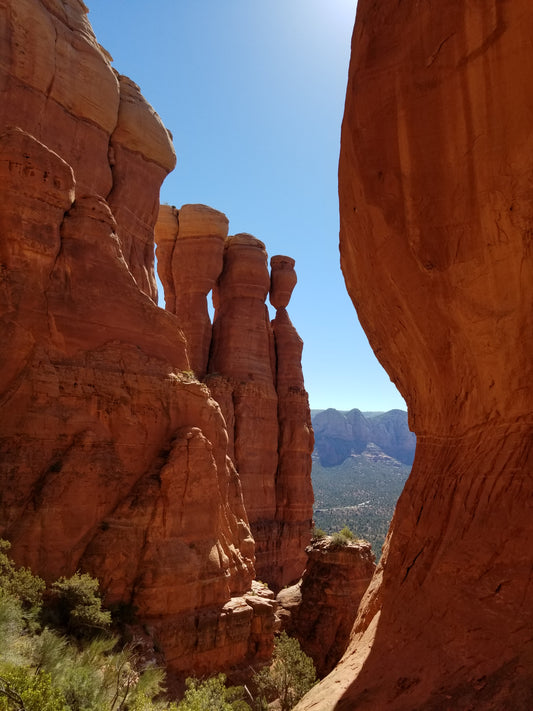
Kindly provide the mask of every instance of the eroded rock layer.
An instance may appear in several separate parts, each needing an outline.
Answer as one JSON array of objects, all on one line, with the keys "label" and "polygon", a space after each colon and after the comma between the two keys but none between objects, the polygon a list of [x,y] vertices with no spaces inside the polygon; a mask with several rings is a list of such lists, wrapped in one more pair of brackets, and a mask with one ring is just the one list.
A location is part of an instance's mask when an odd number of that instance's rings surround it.
[{"label": "eroded rock layer", "polygon": [[531,174],[533,96],[531,92],[533,11],[528,1],[420,4],[360,0],[353,43],[340,161],[341,253],[346,283],[373,348],[406,399],[418,444],[414,466],[395,513],[379,569],[360,608],[351,646],[338,668],[299,705],[298,709],[430,709],[523,710],[533,707],[533,588],[531,584],[532,509],[533,313],[532,191]]},{"label": "eroded rock layer", "polygon": [[344,545],[336,545],[329,537],[315,542],[306,549],[307,561],[305,572],[298,584],[281,590],[276,597],[281,608],[277,611],[283,627],[289,635],[298,639],[304,652],[312,658],[320,678],[330,672],[346,650],[359,604],[376,568],[370,543],[363,541],[354,541]]},{"label": "eroded rock layer", "polygon": [[197,377],[202,379],[206,373],[212,336],[212,326],[208,311],[207,299],[222,271],[223,264],[224,244],[228,231],[228,220],[224,214],[204,205],[185,205],[178,211],[169,205],[161,205],[156,226],[158,272],[165,291],[166,308],[177,316],[187,341],[187,347],[191,368]]},{"label": "eroded rock layer", "polygon": [[140,619],[154,630],[172,669],[193,673],[197,667],[208,672],[267,652],[274,612],[248,599],[254,573],[254,544],[244,507],[240,480],[229,454],[226,424],[208,389],[191,375],[187,346],[177,317],[154,304],[153,237],[161,181],[176,161],[168,133],[131,80],[117,75],[93,36],[83,3],[77,1],[0,0],[0,85],[3,97],[0,107],[0,323],[0,535],[11,540],[14,559],[49,580],[84,569],[98,577],[108,603],[122,601],[138,607]]},{"label": "eroded rock layer", "polygon": [[[305,390],[301,362],[303,344],[288,316],[286,309],[296,282],[293,259],[279,255],[272,258],[269,272],[265,245],[253,236],[244,234],[227,237],[227,218],[223,215],[203,205],[185,205],[179,210],[169,206],[161,206],[156,231],[158,271],[165,290],[166,308],[177,314],[186,334],[189,357],[197,375],[202,378],[207,371],[205,381],[223,413],[229,436],[229,453],[239,472],[246,509],[256,544],[256,568],[258,577],[277,588],[299,579],[305,564],[305,547],[309,543],[312,521],[311,453],[313,448],[313,435],[307,394]],[[212,288],[215,312],[212,328],[207,309],[207,296]],[[271,324],[266,302],[268,293],[277,315]]]}]

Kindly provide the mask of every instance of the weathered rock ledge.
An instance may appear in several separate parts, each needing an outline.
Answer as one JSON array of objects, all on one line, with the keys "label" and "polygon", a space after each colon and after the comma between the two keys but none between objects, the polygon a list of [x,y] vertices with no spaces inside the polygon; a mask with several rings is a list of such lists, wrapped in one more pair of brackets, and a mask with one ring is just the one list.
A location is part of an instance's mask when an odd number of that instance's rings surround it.
[{"label": "weathered rock ledge", "polygon": [[341,545],[333,543],[330,536],[307,547],[307,566],[299,583],[280,591],[277,596],[279,606],[278,613],[282,627],[289,635],[298,639],[304,652],[313,659],[319,678],[323,677],[330,672],[346,651],[359,604],[368,586],[376,567],[370,544],[365,541],[351,541]]}]

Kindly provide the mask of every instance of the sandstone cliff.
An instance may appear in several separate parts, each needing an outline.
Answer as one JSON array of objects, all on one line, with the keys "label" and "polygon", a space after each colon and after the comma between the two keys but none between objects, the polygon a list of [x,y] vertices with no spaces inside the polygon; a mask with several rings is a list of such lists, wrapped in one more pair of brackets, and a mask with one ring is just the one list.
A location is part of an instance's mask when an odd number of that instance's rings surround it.
[{"label": "sandstone cliff", "polygon": [[[272,258],[270,274],[264,243],[246,233],[227,237],[228,223],[224,215],[202,205],[186,205],[178,210],[163,204],[155,229],[159,274],[165,290],[166,308],[177,315],[184,328],[191,365],[196,375],[204,380],[221,409],[229,434],[229,453],[239,472],[246,510],[256,544],[255,552],[257,577],[277,589],[298,579],[305,565],[305,548],[310,538],[312,523],[311,453],[313,448],[313,433],[301,366],[302,342],[290,320],[286,309],[296,282],[293,259],[279,255]],[[213,325],[208,314],[207,297],[212,289],[215,308]],[[266,303],[268,293],[277,315],[271,324]]]},{"label": "sandstone cliff", "polygon": [[319,677],[323,677],[330,672],[346,650],[359,604],[367,588],[376,566],[370,544],[365,541],[355,541],[336,546],[330,537],[315,542],[306,549],[307,561],[305,572],[298,584],[284,589],[278,593],[277,599],[280,605],[278,612],[283,627],[290,636],[297,638],[303,651],[312,658]]},{"label": "sandstone cliff", "polygon": [[395,513],[382,562],[359,609],[350,649],[337,669],[300,704],[297,709],[473,709],[477,711],[533,708],[533,589],[531,582],[532,436],[533,277],[531,171],[533,97],[531,93],[533,10],[529,2],[423,3],[359,0],[342,134],[340,167],[341,245],[342,265],[347,285],[372,346],[406,400],[418,444],[414,467]]},{"label": "sandstone cliff", "polygon": [[[99,577],[108,603],[120,600],[138,607],[140,618],[157,636],[172,670],[201,673],[236,663],[254,655],[267,656],[272,642],[273,602],[258,603],[249,593],[254,575],[254,545],[242,496],[241,483],[231,458],[225,420],[207,388],[191,376],[186,333],[192,358],[205,358],[206,324],[200,321],[196,332],[184,318],[181,301],[173,314],[155,306],[154,231],[161,182],[176,160],[169,134],[132,81],[117,74],[96,42],[80,0],[0,0],[0,83],[3,99],[0,105],[0,331],[3,346],[0,361],[0,535],[11,540],[14,558],[49,580],[82,568]],[[221,259],[224,236],[217,233]],[[210,267],[198,280],[210,278]]]}]

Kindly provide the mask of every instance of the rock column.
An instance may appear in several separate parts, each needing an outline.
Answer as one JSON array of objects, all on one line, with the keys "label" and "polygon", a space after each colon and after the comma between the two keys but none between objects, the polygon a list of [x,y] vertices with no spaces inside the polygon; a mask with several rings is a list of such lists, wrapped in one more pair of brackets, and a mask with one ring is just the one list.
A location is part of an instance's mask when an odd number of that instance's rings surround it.
[{"label": "rock column", "polygon": [[191,369],[200,380],[205,376],[208,363],[212,326],[208,311],[207,298],[222,270],[225,239],[228,231],[228,220],[224,214],[204,205],[189,204],[182,207],[179,211],[167,205],[161,206],[156,229],[158,272],[165,289],[166,308],[176,315],[186,338]]},{"label": "rock column", "polygon": [[279,460],[276,481],[276,519],[278,527],[278,569],[275,577],[277,585],[282,586],[292,582],[300,576],[305,566],[306,558],[305,549],[311,539],[313,495],[311,480],[311,457],[314,441],[308,398],[305,388],[301,362],[303,342],[293,325],[286,310],[297,280],[293,258],[278,255],[271,258],[271,278],[270,301],[276,310],[276,316],[272,323],[275,340],[276,356],[276,386],[278,398],[279,444]]},{"label": "rock column", "polygon": [[224,257],[224,268],[214,292],[215,312],[208,383],[221,408],[233,436],[233,456],[241,478],[245,505],[256,544],[256,568],[258,578],[270,583],[276,555],[276,474],[278,463],[278,404],[274,381],[274,338],[265,302],[270,286],[266,252],[263,242],[249,235],[241,234],[227,238]]}]

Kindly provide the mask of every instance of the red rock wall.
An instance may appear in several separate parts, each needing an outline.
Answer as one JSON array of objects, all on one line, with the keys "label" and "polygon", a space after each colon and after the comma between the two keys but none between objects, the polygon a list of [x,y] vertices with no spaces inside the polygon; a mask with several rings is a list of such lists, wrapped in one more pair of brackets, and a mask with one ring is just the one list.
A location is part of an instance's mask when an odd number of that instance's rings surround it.
[{"label": "red rock wall", "polygon": [[340,159],[341,256],[346,283],[373,348],[406,399],[418,444],[414,467],[395,514],[380,567],[361,606],[350,650],[337,669],[297,707],[301,709],[532,709],[533,670],[531,561],[532,451],[533,254],[531,248],[532,204],[531,169],[533,96],[531,92],[533,11],[529,2],[417,3],[359,1],[353,45]]},{"label": "red rock wall", "polygon": [[307,557],[306,569],[298,584],[281,590],[277,597],[280,608],[278,612],[282,626],[289,635],[298,639],[303,651],[313,659],[317,674],[321,678],[330,672],[346,650],[359,605],[376,568],[371,546],[367,541],[356,541],[337,547],[329,538],[314,543],[306,549]]},{"label": "red rock wall", "polygon": [[240,662],[255,651],[265,656],[268,644],[258,639],[257,624],[267,631],[269,614],[245,600],[254,576],[254,545],[244,507],[240,481],[229,456],[226,424],[208,389],[191,376],[185,340],[177,318],[154,304],[153,237],[161,180],[176,161],[170,137],[130,80],[117,76],[91,33],[83,3],[76,1],[1,0],[0,5],[0,86],[4,97],[0,105],[0,332],[0,535],[11,540],[14,559],[50,580],[83,568],[98,577],[108,602],[124,601],[138,607],[140,618],[154,630],[172,668],[183,672],[210,671]]},{"label": "red rock wall", "polygon": [[[187,337],[187,348],[193,370],[208,385],[225,418],[229,437],[229,453],[239,472],[246,509],[256,544],[256,569],[258,577],[277,589],[298,579],[305,565],[305,547],[309,543],[312,521],[311,453],[313,448],[313,435],[307,394],[305,390],[301,362],[303,344],[285,310],[296,282],[293,259],[281,256],[272,257],[269,274],[265,245],[259,240],[245,233],[223,239],[227,232],[227,218],[221,213],[202,205],[185,205],[180,210],[162,205],[156,227],[158,270],[165,291],[166,308],[177,315]],[[212,288],[215,313],[212,328],[207,308],[207,297]],[[271,324],[265,300],[270,291],[270,301],[277,310],[275,319]]]}]

